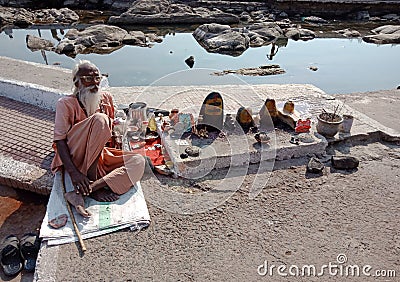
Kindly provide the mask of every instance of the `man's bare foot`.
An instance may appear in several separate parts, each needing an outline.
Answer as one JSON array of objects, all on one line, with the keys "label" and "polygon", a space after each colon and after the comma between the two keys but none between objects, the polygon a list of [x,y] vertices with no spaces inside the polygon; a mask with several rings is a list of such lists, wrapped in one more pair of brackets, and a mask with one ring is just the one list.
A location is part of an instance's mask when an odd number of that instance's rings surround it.
[{"label": "man's bare foot", "polygon": [[91,193],[90,196],[91,197],[95,200],[101,202],[111,202],[115,201],[119,199],[119,195],[115,193],[110,190],[104,189],[106,188],[101,188]]},{"label": "man's bare foot", "polygon": [[85,209],[84,199],[82,195],[80,194],[76,194],[75,190],[70,192],[67,192],[65,195],[66,200],[72,205],[75,207],[76,211],[84,217],[90,217],[91,215],[92,214]]}]

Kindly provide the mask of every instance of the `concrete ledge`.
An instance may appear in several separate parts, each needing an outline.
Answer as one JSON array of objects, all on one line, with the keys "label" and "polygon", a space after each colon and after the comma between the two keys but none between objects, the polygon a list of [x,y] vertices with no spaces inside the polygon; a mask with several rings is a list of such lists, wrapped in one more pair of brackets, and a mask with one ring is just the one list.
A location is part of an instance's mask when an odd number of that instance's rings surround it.
[{"label": "concrete ledge", "polygon": [[0,153],[0,184],[15,188],[26,190],[40,194],[45,195],[50,195],[53,180],[53,176],[49,170],[40,168],[38,166],[25,163],[25,162],[14,160],[13,158],[5,156]]},{"label": "concrete ledge", "polygon": [[58,99],[67,94],[60,91],[54,89],[39,85],[25,82],[18,81],[5,79],[0,77],[0,96],[4,96],[12,99],[18,101],[26,103],[50,110],[55,111],[55,106]]},{"label": "concrete ledge", "polygon": [[[187,178],[195,178],[205,175],[213,169],[219,169],[233,167],[248,167],[249,164],[259,163],[265,161],[285,160],[299,157],[320,155],[324,154],[328,143],[326,139],[317,133],[309,135],[314,139],[309,143],[302,143],[296,145],[289,142],[292,135],[290,132],[282,131],[275,131],[268,134],[271,138],[270,142],[264,144],[260,144],[254,139],[253,134],[235,134],[226,136],[222,138],[219,137],[214,140],[208,139],[192,139],[188,138],[180,139],[172,138],[169,134],[162,137],[165,148],[174,165],[174,172],[179,176]],[[190,157],[182,159],[180,156],[188,146],[194,146],[200,149],[200,155],[197,157]]]}]

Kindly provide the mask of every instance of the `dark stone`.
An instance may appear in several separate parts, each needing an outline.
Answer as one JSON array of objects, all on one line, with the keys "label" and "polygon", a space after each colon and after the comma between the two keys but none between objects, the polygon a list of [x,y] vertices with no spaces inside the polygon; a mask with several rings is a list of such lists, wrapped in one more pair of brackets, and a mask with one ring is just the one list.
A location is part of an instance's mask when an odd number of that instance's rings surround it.
[{"label": "dark stone", "polygon": [[198,147],[190,146],[185,149],[185,153],[189,156],[194,157],[198,157],[200,152],[199,148]]},{"label": "dark stone", "polygon": [[191,56],[189,57],[185,60],[185,62],[190,68],[193,68],[195,61],[193,56]]},{"label": "dark stone", "polygon": [[314,173],[321,173],[324,168],[324,164],[318,159],[314,157],[312,157],[309,161],[307,165],[307,172]]},{"label": "dark stone", "polygon": [[355,157],[349,156],[332,156],[331,160],[333,168],[340,169],[348,170],[352,169],[357,168],[359,164],[359,160]]}]

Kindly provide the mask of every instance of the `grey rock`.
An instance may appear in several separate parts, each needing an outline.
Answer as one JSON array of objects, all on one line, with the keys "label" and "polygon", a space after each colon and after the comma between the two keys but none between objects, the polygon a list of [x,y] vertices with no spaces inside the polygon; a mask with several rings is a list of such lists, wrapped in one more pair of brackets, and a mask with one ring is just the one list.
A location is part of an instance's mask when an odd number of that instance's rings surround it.
[{"label": "grey rock", "polygon": [[334,31],[344,36],[345,37],[350,37],[348,38],[355,37],[359,37],[361,36],[360,32],[356,31],[358,30],[352,30],[347,28],[345,29]]},{"label": "grey rock", "polygon": [[28,48],[33,51],[42,50],[53,51],[54,47],[54,45],[51,41],[28,34],[26,37],[26,41],[27,45]]},{"label": "grey rock", "polygon": [[121,47],[124,38],[128,35],[127,31],[118,27],[106,25],[94,25],[96,26],[91,26],[81,31],[74,29],[70,29],[65,35],[64,39],[56,46],[56,52],[60,54],[66,54],[73,57],[79,53],[92,53],[105,54],[110,53]]},{"label": "grey rock", "polygon": [[304,16],[303,21],[311,23],[320,24],[324,24],[328,23],[328,21],[320,17],[314,16],[307,16],[309,17],[305,17]]},{"label": "grey rock", "polygon": [[264,41],[264,42],[269,43],[275,40],[284,33],[278,24],[271,22],[267,22],[269,23],[256,23],[245,28],[250,32],[251,32]]},{"label": "grey rock", "polygon": [[23,8],[15,8],[1,7],[0,5],[0,24],[5,25],[14,25],[20,27],[25,27],[29,26],[33,24],[51,24],[55,23],[60,24],[69,24],[77,22],[79,20],[79,16],[73,11],[67,8],[57,9],[46,9],[31,11],[29,11]]},{"label": "grey rock", "polygon": [[143,24],[147,25],[154,24],[178,24],[201,23],[223,23],[227,24],[234,23],[239,23],[239,17],[233,14],[223,12],[217,9],[210,10],[202,7],[197,8],[193,8],[187,5],[181,4],[176,4],[172,3],[167,0],[136,0],[127,11],[118,16],[111,16],[108,21],[109,24],[119,25],[136,24]]},{"label": "grey rock", "polygon": [[351,156],[332,156],[331,160],[333,168],[339,169],[348,170],[357,168],[359,164],[359,160],[355,157]]},{"label": "grey rock", "polygon": [[199,44],[209,52],[226,54],[234,56],[238,56],[248,49],[250,40],[248,36],[242,32],[233,30],[229,25],[224,25],[218,24],[212,23],[214,24],[204,24],[198,27],[193,33],[194,38],[199,42]]},{"label": "grey rock", "polygon": [[368,35],[363,37],[363,41],[368,42],[366,43],[385,44],[396,44],[400,43],[400,25],[385,25],[380,27],[379,27],[372,30],[373,35]]},{"label": "grey rock", "polygon": [[307,170],[307,172],[314,173],[321,173],[324,168],[324,164],[318,159],[314,157],[312,157],[309,161],[306,168]]},{"label": "grey rock", "polygon": [[301,40],[305,41],[310,40],[315,38],[315,33],[312,31],[307,29],[291,27],[284,30],[284,35],[288,38],[295,40]]},{"label": "grey rock", "polygon": [[76,29],[71,29],[65,34],[64,39],[59,42],[55,49],[56,52],[60,54],[66,54],[69,56],[73,57],[80,53],[89,53],[108,54],[120,48],[125,44],[140,46],[149,46],[149,42],[153,40],[157,40],[158,36],[147,35],[140,31],[130,31],[129,33],[125,30],[119,27],[108,25],[93,25],[81,31]]}]

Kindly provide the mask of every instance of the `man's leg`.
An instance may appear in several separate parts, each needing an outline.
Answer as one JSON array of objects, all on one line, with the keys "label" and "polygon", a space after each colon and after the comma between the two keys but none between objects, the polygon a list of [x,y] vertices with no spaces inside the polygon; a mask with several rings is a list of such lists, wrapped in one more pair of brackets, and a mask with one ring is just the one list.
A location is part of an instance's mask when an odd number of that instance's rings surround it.
[{"label": "man's leg", "polygon": [[111,137],[110,119],[106,114],[96,113],[87,119],[75,124],[68,134],[67,139],[72,159],[75,165],[83,174],[88,175],[89,168],[98,160],[106,143]]},{"label": "man's leg", "polygon": [[144,172],[145,164],[145,159],[140,155],[129,152],[112,150],[111,151],[108,147],[105,151],[110,150],[111,153],[111,154],[104,153],[104,165],[106,169],[107,174],[102,177],[105,182],[115,194],[121,195],[125,193],[138,181],[142,178]]},{"label": "man's leg", "polygon": [[[94,181],[97,179],[97,165],[103,149],[106,143],[111,138],[110,120],[108,116],[100,113],[96,113],[87,119],[76,124],[74,126],[68,134],[68,147],[69,147],[72,159],[76,167],[91,180]],[[77,194],[74,192],[67,192],[65,196],[68,202],[70,202],[82,216],[87,217],[91,215],[85,210],[84,203],[84,199],[81,194]]]}]

